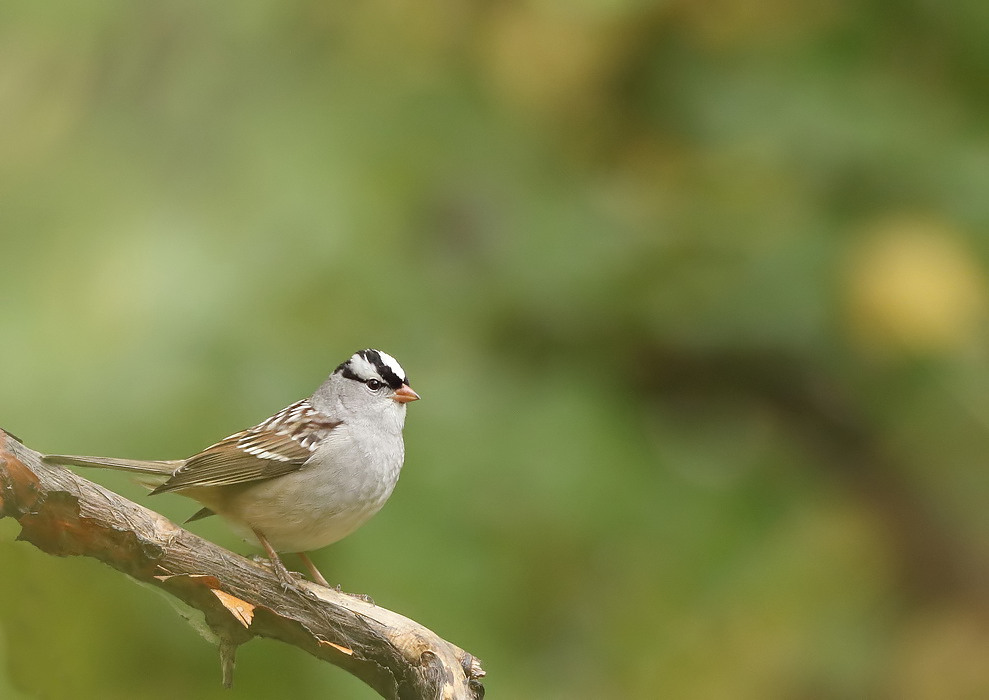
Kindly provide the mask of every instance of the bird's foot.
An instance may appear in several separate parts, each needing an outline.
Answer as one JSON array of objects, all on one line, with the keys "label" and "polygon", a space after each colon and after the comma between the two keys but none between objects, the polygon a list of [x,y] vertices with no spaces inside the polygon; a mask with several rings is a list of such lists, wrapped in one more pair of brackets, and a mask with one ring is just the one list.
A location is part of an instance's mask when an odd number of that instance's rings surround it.
[{"label": "bird's foot", "polygon": [[278,557],[273,559],[260,555],[255,555],[251,558],[255,563],[261,566],[275,574],[282,586],[283,592],[287,593],[291,591],[295,593],[301,593],[302,591],[298,584],[298,580],[304,580],[303,574],[289,571],[284,565]]}]

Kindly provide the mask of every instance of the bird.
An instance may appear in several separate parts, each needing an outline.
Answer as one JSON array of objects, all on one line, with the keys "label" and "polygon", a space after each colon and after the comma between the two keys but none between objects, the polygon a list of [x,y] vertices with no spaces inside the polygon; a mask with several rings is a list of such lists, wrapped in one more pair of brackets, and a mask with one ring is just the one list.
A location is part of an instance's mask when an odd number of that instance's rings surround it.
[{"label": "bird", "polygon": [[371,348],[358,351],[338,366],[310,397],[297,401],[252,427],[230,435],[184,460],[151,460],[52,454],[43,456],[45,463],[121,470],[141,474],[143,480],[154,484],[151,495],[175,492],[198,501],[203,507],[185,522],[220,515],[237,535],[262,547],[282,585],[294,588],[296,583],[277,553],[297,553],[316,583],[330,587],[307,553],[345,538],[378,512],[394,491],[405,458],[403,433],[407,404],[420,398],[410,385],[407,375],[394,356]]}]

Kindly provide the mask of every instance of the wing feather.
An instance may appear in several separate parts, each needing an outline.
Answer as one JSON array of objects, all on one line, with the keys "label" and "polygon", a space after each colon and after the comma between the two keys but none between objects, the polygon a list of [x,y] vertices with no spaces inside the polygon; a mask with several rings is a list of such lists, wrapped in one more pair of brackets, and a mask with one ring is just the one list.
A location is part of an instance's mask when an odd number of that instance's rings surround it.
[{"label": "wing feather", "polygon": [[291,405],[258,425],[227,437],[189,458],[167,481],[152,492],[154,494],[190,488],[234,485],[270,479],[297,470],[307,461],[318,444],[341,423],[319,412],[306,399]]}]

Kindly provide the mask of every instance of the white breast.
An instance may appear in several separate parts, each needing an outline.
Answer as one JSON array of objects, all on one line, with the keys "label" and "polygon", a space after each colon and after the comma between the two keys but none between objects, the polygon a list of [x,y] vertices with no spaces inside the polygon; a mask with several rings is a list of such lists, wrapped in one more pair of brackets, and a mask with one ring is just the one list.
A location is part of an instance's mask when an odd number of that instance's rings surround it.
[{"label": "white breast", "polygon": [[324,547],[350,534],[377,512],[389,498],[397,482],[404,457],[404,448],[401,433],[383,439],[379,433],[373,441],[362,441],[341,425],[298,471],[251,485],[228,497],[216,512],[228,520],[235,532],[249,541],[257,542],[250,528],[259,529],[276,550],[282,552],[306,552]]}]

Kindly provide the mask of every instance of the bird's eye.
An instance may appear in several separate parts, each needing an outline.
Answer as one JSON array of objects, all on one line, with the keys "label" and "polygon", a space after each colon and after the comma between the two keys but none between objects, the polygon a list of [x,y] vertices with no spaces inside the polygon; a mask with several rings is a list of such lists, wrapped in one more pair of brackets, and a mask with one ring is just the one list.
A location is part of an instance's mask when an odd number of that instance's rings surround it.
[{"label": "bird's eye", "polygon": [[366,385],[373,391],[379,390],[383,386],[383,382],[373,378],[366,381]]}]

